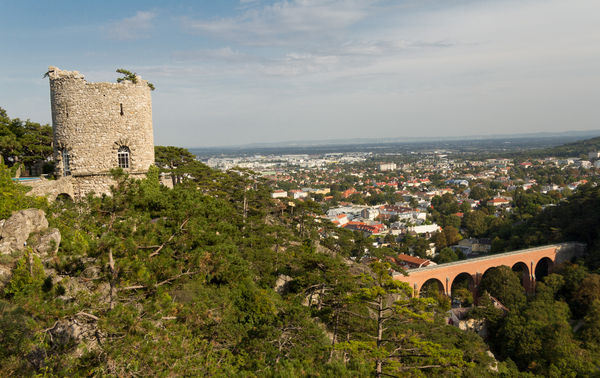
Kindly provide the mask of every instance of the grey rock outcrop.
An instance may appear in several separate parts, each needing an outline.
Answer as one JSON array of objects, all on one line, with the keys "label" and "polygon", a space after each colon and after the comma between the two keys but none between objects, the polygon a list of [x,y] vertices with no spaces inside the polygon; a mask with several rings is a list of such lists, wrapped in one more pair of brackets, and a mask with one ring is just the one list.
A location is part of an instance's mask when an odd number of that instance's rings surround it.
[{"label": "grey rock outcrop", "polygon": [[55,228],[49,228],[45,230],[34,235],[31,241],[31,245],[35,253],[43,257],[56,254],[58,250],[61,240],[61,235],[59,230]]},{"label": "grey rock outcrop", "polygon": [[285,294],[287,287],[288,283],[292,281],[293,279],[289,276],[282,274],[280,274],[277,279],[275,285],[274,290],[281,295]]},{"label": "grey rock outcrop", "polygon": [[0,224],[0,254],[5,254],[17,250],[23,249],[31,233],[46,230],[48,227],[48,222],[43,211],[39,209],[24,209],[16,212],[9,218]]},{"label": "grey rock outcrop", "polygon": [[[0,289],[4,288],[9,281],[12,275],[12,270],[18,259],[22,255],[21,251],[26,247],[31,247],[32,252],[43,260],[47,260],[51,256],[55,255],[58,250],[61,240],[61,235],[58,229],[52,228],[48,228],[48,222],[43,211],[39,209],[25,209],[13,213],[11,217],[5,220],[0,220],[0,256],[2,256],[0,263]],[[26,244],[30,238],[31,244]]]},{"label": "grey rock outcrop", "polygon": [[11,276],[12,276],[12,272],[11,268],[0,264],[0,288],[1,290],[8,281],[9,281]]},{"label": "grey rock outcrop", "polygon": [[81,357],[87,351],[93,351],[98,350],[105,336],[99,330],[97,325],[98,317],[84,312],[80,312],[69,318],[59,320],[46,332],[50,336],[47,347],[38,347],[29,353],[26,358],[37,370],[44,366],[46,358],[61,353],[66,349],[70,350],[75,358]]},{"label": "grey rock outcrop", "polygon": [[[76,356],[82,356],[84,349],[93,350],[97,349],[101,336],[97,327],[97,318],[89,314],[79,313],[73,318],[59,320],[49,332],[52,336],[52,344],[58,346],[77,345]],[[85,347],[80,343],[85,342]]]}]

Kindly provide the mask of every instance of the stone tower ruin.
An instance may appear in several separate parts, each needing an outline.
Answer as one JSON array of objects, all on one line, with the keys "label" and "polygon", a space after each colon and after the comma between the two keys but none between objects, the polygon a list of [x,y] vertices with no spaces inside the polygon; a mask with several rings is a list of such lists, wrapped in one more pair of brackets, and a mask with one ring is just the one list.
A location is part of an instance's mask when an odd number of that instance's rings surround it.
[{"label": "stone tower ruin", "polygon": [[91,192],[98,194],[110,193],[110,185],[115,184],[109,170],[119,167],[132,176],[143,176],[154,162],[154,148],[152,118],[151,92],[147,82],[137,75],[136,83],[126,80],[120,83],[91,83],[86,81],[83,75],[76,71],[64,71],[52,66],[49,69],[51,107],[52,113],[54,157],[57,165],[56,175],[72,182],[74,197],[81,197]]}]

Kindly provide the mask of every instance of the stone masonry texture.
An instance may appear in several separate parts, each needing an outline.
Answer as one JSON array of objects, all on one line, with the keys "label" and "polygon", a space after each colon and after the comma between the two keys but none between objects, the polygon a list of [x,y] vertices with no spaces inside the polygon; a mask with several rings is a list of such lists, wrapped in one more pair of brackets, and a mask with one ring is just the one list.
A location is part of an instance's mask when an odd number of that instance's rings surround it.
[{"label": "stone masonry texture", "polygon": [[50,94],[54,137],[53,141],[54,157],[57,164],[57,176],[61,177],[65,176],[63,157],[65,150],[69,156],[69,164],[75,197],[81,197],[92,191],[97,194],[108,193],[112,181],[109,171],[118,166],[118,152],[121,147],[126,147],[130,150],[129,167],[125,171],[133,176],[143,175],[154,162],[154,148],[152,118],[151,91],[146,81],[137,75],[137,82],[124,81],[120,83],[89,83],[78,71],[66,71],[50,66],[48,73],[50,80]]}]

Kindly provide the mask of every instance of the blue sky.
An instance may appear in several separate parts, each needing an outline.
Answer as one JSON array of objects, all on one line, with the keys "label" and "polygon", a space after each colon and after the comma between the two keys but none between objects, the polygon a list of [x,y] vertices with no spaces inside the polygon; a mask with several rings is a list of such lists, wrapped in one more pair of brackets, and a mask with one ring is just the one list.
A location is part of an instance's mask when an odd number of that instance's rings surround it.
[{"label": "blue sky", "polygon": [[49,65],[82,72],[88,81],[115,81],[117,67],[135,71],[156,85],[152,100],[156,144],[197,147],[285,141],[365,137],[442,136],[600,129],[600,0],[523,0],[413,0],[159,1],[0,1],[0,13],[4,16],[0,28],[0,104],[11,116],[47,123],[51,122],[48,81],[41,78]]}]

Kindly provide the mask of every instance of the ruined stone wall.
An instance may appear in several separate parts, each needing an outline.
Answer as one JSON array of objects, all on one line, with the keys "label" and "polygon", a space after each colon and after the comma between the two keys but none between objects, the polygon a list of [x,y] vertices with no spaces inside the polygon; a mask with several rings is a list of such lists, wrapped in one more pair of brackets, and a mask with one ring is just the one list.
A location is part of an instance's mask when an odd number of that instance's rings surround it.
[{"label": "ruined stone wall", "polygon": [[[97,195],[101,195],[103,194],[110,195],[111,193],[110,186],[116,186],[117,183],[110,174],[97,174],[95,175],[90,175],[73,177],[74,183],[74,198],[81,198],[92,192]],[[130,177],[138,179],[144,178],[146,172],[141,173],[131,173]]]},{"label": "ruined stone wall", "polygon": [[152,113],[150,89],[146,81],[137,76],[137,83],[126,81],[119,83],[88,83],[78,71],[64,71],[54,67],[49,67],[51,105],[54,136],[54,152],[58,176],[64,176],[63,151],[67,151],[76,196],[83,195],[88,192],[104,193],[108,192],[109,170],[118,167],[118,152],[120,147],[128,147],[130,152],[128,173],[133,174],[145,173],[150,165],[154,164],[154,147],[152,123]]},{"label": "ruined stone wall", "polygon": [[56,180],[48,180],[41,178],[40,180],[27,182],[24,185],[31,187],[31,190],[26,194],[33,197],[40,196],[46,196],[50,201],[54,201],[60,195],[68,195],[71,199],[75,198],[73,183],[73,176],[68,176],[66,177],[62,177]]}]

